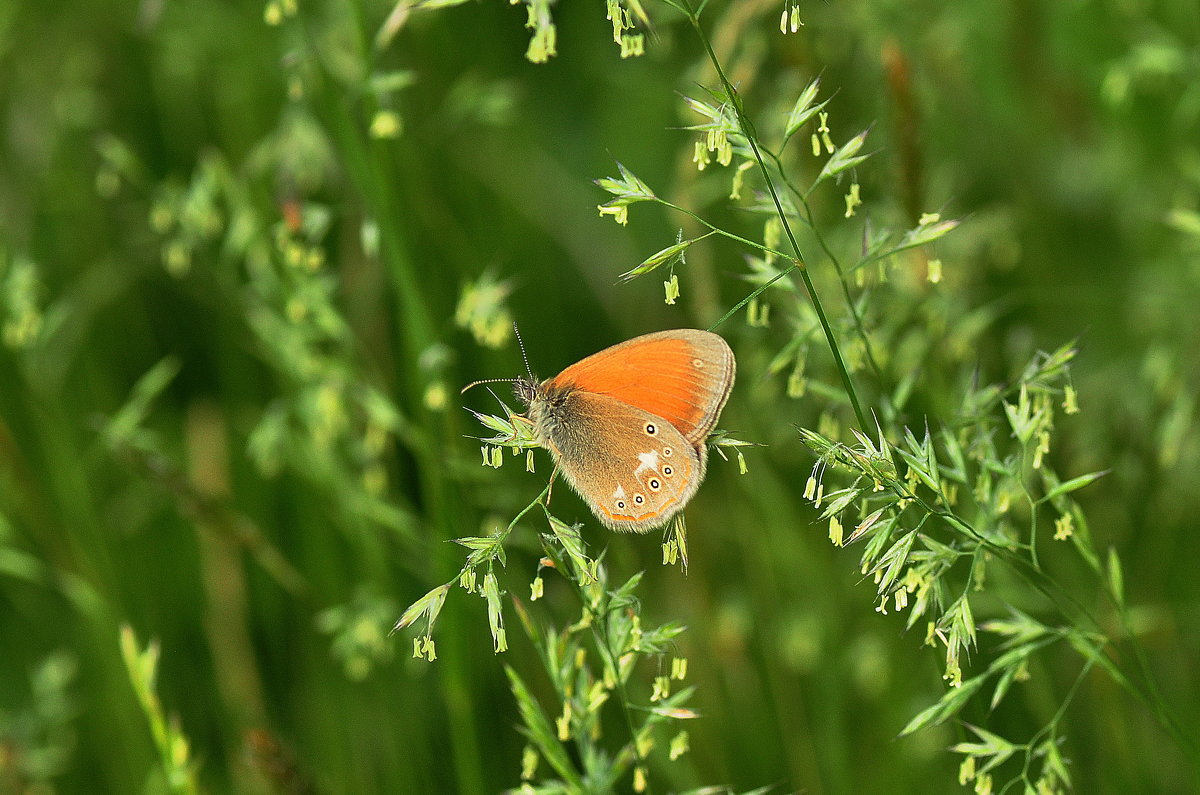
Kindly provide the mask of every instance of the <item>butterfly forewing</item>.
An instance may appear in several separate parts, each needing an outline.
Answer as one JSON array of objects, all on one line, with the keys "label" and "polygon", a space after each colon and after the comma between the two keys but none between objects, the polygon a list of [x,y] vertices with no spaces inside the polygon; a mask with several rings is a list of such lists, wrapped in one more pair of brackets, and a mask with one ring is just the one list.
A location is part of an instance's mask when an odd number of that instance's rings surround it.
[{"label": "butterfly forewing", "polygon": [[696,447],[701,448],[705,438],[714,426],[732,387],[735,371],[733,353],[721,337],[710,332],[691,329],[681,329],[640,336],[594,354],[567,368],[547,384],[556,389],[572,387],[592,393],[609,396],[624,404],[641,409],[665,420]]}]

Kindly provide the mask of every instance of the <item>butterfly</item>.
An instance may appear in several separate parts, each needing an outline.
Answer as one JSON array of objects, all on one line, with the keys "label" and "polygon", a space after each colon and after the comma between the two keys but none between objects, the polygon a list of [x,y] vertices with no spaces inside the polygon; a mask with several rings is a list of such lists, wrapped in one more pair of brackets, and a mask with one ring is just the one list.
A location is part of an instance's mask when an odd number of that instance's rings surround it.
[{"label": "butterfly", "polygon": [[550,452],[557,468],[603,524],[613,530],[643,533],[663,524],[677,514],[695,494],[705,474],[707,458],[706,440],[729,396],[735,379],[735,358],[728,344],[715,333],[693,329],[678,329],[642,335],[588,356],[549,379],[522,378],[515,381],[516,396],[526,405],[536,441]]}]

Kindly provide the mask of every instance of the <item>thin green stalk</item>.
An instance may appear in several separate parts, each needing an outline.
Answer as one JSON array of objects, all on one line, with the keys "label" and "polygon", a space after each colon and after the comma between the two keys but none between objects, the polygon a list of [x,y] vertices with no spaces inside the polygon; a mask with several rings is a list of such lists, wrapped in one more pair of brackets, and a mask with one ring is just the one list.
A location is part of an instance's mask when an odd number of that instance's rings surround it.
[{"label": "thin green stalk", "polygon": [[[593,608],[579,580],[587,572],[581,572],[572,565],[574,575],[567,578],[584,608],[592,618],[590,623],[594,641],[598,649],[605,658],[605,662],[612,670],[624,720],[630,737],[630,746],[639,766],[648,767],[648,761],[639,748],[637,734],[630,705],[631,701],[623,678],[620,673],[619,659],[613,649],[607,622],[607,592],[601,589],[604,606],[599,610]],[[652,786],[647,780],[645,792],[652,793]],[[552,519],[547,506],[543,503],[548,520]]]},{"label": "thin green stalk", "polygon": [[718,227],[692,211],[656,197],[658,203],[688,216],[711,230],[709,234],[716,233],[742,244],[792,261],[792,265],[777,274],[743,298],[707,329],[714,330],[774,284],[794,271],[803,269],[803,264],[788,254],[781,252]]},{"label": "thin green stalk", "polygon": [[707,54],[729,99],[742,133],[747,139],[794,253],[794,260],[800,264],[788,270],[798,271],[825,335],[844,387],[852,405],[859,427],[865,431],[869,426],[833,330],[818,296],[815,286],[803,264],[804,258],[758,146],[753,124],[746,115],[736,90],[725,74],[721,64],[699,22],[698,14],[692,9],[690,0],[681,0],[688,18]]},{"label": "thin green stalk", "polygon": [[828,245],[823,234],[815,223],[814,214],[806,196],[798,196],[805,211],[809,225],[820,247],[829,259],[834,268],[841,286],[848,310],[854,322],[856,330],[863,343],[866,358],[878,380],[883,381],[882,371],[873,351],[873,347],[857,303],[852,296],[849,283],[843,270],[840,261]]},{"label": "thin green stalk", "polygon": [[[630,746],[638,766],[648,768],[648,759],[642,754],[638,741],[637,731],[634,724],[627,687],[620,673],[619,660],[612,648],[607,622],[603,616],[599,616],[588,607],[593,616],[592,631],[598,647],[603,649],[606,657],[606,663],[612,667],[626,727],[630,737]],[[654,789],[647,776],[645,792],[652,794]]]},{"label": "thin green stalk", "polygon": [[765,150],[775,166],[776,171],[785,187],[794,195],[804,208],[807,222],[819,246],[834,268],[842,288],[847,307],[855,324],[855,328],[864,346],[864,351],[868,362],[879,381],[883,380],[882,371],[874,354],[872,344],[857,304],[854,300],[850,290],[850,286],[839,259],[832,250],[817,224],[807,194],[801,191],[787,176],[780,157],[770,150]]},{"label": "thin green stalk", "polygon": [[747,304],[765,291],[776,282],[785,277],[795,270],[802,269],[802,264],[795,263],[786,269],[778,273],[762,285],[743,298],[714,323],[710,326],[708,330],[713,330],[739,311]]},{"label": "thin green stalk", "polygon": [[1200,748],[1194,735],[1186,729],[1169,707],[1160,690],[1142,646],[1137,640],[1127,608],[1123,600],[1118,599],[1106,586],[1103,590],[1115,606],[1122,631],[1127,639],[1132,652],[1143,687],[1147,690],[1152,706],[1159,721],[1165,725],[1194,765],[1200,758]]},{"label": "thin green stalk", "polygon": [[756,241],[748,239],[717,226],[695,213],[656,196],[655,201],[664,206],[688,216],[695,221],[706,227],[711,231],[697,240],[701,239],[709,234],[718,234],[748,247],[754,248],[766,253],[778,256],[785,259],[794,260],[792,256],[764,245]]}]

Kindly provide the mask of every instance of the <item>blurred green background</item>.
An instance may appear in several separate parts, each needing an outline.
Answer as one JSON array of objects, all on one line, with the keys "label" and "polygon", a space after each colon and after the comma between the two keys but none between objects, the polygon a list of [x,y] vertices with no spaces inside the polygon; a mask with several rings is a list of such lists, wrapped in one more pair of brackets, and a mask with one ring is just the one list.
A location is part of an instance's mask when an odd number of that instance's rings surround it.
[{"label": "blurred green background", "polygon": [[[696,174],[682,99],[714,84],[699,42],[668,6],[646,3],[656,27],[643,58],[621,59],[600,3],[555,5],[558,55],[540,66],[526,60],[525,8],[494,1],[437,9],[329,0],[311,3],[11,0],[0,5],[0,790],[20,792],[129,792],[166,790],[149,725],[118,651],[122,624],[162,649],[156,688],[210,791],[493,792],[518,785],[523,742],[501,663],[536,677],[539,666],[514,620],[505,657],[494,658],[482,601],[454,591],[437,626],[438,662],[410,660],[409,634],[386,635],[405,606],[458,571],[464,553],[447,539],[488,533],[535,497],[547,474],[480,467],[476,423],[458,405],[463,382],[523,372],[514,343],[491,349],[454,321],[462,289],[486,275],[504,286],[535,371],[544,376],[597,349],[647,330],[710,324],[747,293],[742,252],[724,243],[695,248],[681,274],[683,300],[668,308],[656,277],[619,285],[616,276],[672,242],[683,218],[639,204],[625,229],[598,215],[596,179],[625,164],[663,196],[756,237],[758,228]],[[873,124],[858,219],[845,221],[840,188],[818,199],[834,243],[852,259],[866,218],[910,227],[922,211],[965,220],[941,246],[947,311],[988,318],[970,353],[982,381],[1011,379],[1032,353],[1078,338],[1080,414],[1063,422],[1053,456],[1061,472],[1112,471],[1080,495],[1099,548],[1119,551],[1144,650],[1166,700],[1193,737],[1200,714],[1199,438],[1200,250],[1200,7],[1192,0],[804,3],[799,33],[779,35],[780,2],[711,2],[703,20],[752,116],[771,129],[808,81],[820,75],[838,142]],[[799,494],[812,464],[792,425],[813,426],[828,407],[819,390],[792,401],[765,371],[789,330],[749,328],[740,314],[720,329],[739,356],[739,380],[721,425],[756,443],[745,477],[718,459],[690,511],[691,572],[660,566],[657,537],[612,537],[588,519],[583,534],[621,580],[642,568],[644,614],[689,625],[679,644],[697,691],[690,755],[654,773],[662,790],[713,784],[817,793],[958,791],[954,724],[895,741],[899,729],[943,692],[939,659],[898,616],[878,616],[853,554],[832,547]],[[1067,710],[1064,745],[1079,792],[1196,792],[1195,750],[1177,747],[1145,707],[1095,671]],[[998,713],[963,715],[1020,740],[1049,720],[1080,667],[1077,657],[1051,658]],[[539,555],[531,534],[511,551],[504,588],[524,597]],[[1063,554],[1047,565],[1085,604],[1097,600],[1095,587]],[[549,581],[539,620],[574,621],[570,592]],[[565,487],[554,499],[564,520],[589,518]],[[816,378],[830,368],[818,346],[808,356]],[[472,408],[496,410],[482,391],[464,398]]]}]

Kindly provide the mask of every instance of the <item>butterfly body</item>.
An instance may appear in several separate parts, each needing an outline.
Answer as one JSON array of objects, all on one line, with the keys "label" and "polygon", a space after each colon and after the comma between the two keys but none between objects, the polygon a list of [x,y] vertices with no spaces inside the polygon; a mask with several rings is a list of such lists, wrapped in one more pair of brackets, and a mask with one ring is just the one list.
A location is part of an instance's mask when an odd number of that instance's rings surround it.
[{"label": "butterfly body", "polygon": [[617,531],[645,532],[668,521],[692,498],[704,477],[707,455],[705,441],[728,397],[735,377],[735,358],[725,341],[711,332],[683,329],[646,334],[589,356],[549,380],[518,380],[517,394],[526,404],[538,443],[547,448],[567,481],[585,500],[604,525]]}]

